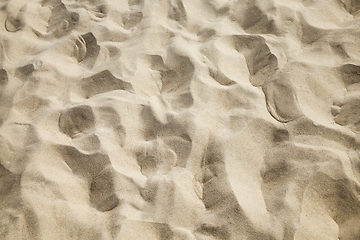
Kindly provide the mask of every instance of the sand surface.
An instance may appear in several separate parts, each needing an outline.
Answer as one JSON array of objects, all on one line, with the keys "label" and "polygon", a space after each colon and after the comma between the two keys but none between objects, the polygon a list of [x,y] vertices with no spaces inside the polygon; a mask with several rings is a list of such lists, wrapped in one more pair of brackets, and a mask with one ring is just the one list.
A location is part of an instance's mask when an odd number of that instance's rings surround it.
[{"label": "sand surface", "polygon": [[360,238],[360,30],[359,1],[355,0],[0,0],[0,240],[68,240],[72,239],[107,240],[216,240],[355,240]]}]

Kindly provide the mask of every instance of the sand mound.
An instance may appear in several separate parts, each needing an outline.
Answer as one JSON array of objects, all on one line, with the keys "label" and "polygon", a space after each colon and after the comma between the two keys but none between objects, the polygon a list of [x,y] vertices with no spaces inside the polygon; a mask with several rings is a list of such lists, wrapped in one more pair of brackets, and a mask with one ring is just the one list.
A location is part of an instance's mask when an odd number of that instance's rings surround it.
[{"label": "sand mound", "polygon": [[172,239],[176,240],[245,239],[338,239],[347,240],[360,239],[360,167],[360,105],[359,2],[354,0],[198,0],[7,0],[0,3],[0,239]]}]

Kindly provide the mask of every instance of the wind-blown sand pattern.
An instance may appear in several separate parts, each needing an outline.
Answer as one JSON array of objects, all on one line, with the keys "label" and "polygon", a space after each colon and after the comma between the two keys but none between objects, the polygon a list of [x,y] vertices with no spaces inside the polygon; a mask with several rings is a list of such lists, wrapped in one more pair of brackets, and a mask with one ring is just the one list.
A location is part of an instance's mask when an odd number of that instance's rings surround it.
[{"label": "wind-blown sand pattern", "polygon": [[360,2],[355,0],[44,0],[0,0],[0,239],[29,240],[85,239],[146,240],[156,239],[193,240],[267,239],[282,240],[351,240],[360,239],[360,17]]}]

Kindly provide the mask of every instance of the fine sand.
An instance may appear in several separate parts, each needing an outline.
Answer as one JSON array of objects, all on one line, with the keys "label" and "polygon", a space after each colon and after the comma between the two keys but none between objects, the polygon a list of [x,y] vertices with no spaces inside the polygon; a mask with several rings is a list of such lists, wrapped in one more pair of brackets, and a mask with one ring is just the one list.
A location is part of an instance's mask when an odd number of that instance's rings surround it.
[{"label": "fine sand", "polygon": [[0,240],[68,240],[73,239],[96,240],[304,240],[360,240],[360,2],[356,0],[0,0]]}]

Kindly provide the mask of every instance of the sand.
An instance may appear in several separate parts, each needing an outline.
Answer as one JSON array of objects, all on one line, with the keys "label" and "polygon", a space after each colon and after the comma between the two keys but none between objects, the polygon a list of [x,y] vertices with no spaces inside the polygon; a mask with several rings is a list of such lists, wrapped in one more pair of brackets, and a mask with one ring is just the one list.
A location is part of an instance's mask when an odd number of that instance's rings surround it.
[{"label": "sand", "polygon": [[360,240],[360,3],[354,0],[8,0],[0,0],[0,240],[96,239],[133,240],[171,239],[178,240],[256,240],[260,239],[287,240]]}]

